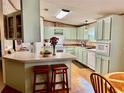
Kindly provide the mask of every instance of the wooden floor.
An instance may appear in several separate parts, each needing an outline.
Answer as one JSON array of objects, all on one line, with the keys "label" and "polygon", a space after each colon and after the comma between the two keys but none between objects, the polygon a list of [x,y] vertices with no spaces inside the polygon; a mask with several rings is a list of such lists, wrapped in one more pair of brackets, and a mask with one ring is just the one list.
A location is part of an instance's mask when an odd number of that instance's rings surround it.
[{"label": "wooden floor", "polygon": [[[71,88],[69,93],[94,93],[93,90],[92,86],[90,82],[90,78],[89,77],[90,75],[93,71],[89,69],[84,67],[84,66],[81,65],[76,62],[75,62],[73,63],[72,64],[72,71],[71,84]],[[0,70],[0,93],[1,91],[2,90],[4,86],[2,78],[2,74]],[[66,93],[66,91],[58,91],[60,92],[56,92],[59,93]]]}]

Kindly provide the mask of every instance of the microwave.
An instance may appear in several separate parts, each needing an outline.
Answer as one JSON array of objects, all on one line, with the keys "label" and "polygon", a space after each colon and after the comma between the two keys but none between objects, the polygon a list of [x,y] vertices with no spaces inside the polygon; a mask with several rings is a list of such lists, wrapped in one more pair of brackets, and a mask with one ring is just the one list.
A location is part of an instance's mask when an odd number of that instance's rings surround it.
[{"label": "microwave", "polygon": [[96,45],[96,53],[106,56],[110,56],[110,42],[97,42]]}]

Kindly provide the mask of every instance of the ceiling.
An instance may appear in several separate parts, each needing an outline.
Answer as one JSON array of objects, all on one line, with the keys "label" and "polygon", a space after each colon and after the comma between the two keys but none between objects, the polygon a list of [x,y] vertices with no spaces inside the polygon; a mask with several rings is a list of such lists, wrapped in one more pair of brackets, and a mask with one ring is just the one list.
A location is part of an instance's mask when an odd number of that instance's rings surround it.
[{"label": "ceiling", "polygon": [[[47,20],[52,21],[56,21],[68,24],[79,25],[84,24],[86,19],[87,21],[88,19],[88,23],[96,21],[96,19],[97,19],[101,17],[113,14],[120,14],[124,13],[124,0],[40,0],[40,15],[46,19]],[[65,18],[61,19],[56,19],[55,17],[56,13],[61,9],[67,9],[71,11]],[[46,8],[49,10],[47,11],[43,10]]]},{"label": "ceiling", "polygon": [[20,10],[21,6],[20,8],[20,0],[3,0],[3,6],[4,4],[3,9],[3,14],[6,14],[4,15],[12,13],[18,10]]}]

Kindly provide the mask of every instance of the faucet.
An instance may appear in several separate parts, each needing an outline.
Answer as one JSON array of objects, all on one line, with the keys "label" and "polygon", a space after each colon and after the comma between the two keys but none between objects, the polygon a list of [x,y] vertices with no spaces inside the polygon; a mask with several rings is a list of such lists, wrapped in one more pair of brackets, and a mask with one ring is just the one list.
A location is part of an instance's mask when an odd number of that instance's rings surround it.
[{"label": "faucet", "polygon": [[85,48],[86,46],[86,45],[88,41],[89,40],[83,40],[82,42],[81,40],[81,46],[82,44]]}]

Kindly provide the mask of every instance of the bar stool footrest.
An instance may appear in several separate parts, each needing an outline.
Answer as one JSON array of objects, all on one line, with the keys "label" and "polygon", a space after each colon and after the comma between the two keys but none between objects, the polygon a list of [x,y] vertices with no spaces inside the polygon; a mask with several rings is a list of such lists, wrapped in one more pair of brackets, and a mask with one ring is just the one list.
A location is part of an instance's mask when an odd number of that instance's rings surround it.
[{"label": "bar stool footrest", "polygon": [[37,82],[39,83],[35,83],[35,85],[39,85],[46,84],[49,82]]}]

